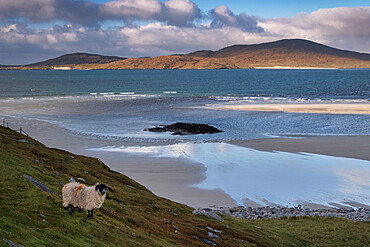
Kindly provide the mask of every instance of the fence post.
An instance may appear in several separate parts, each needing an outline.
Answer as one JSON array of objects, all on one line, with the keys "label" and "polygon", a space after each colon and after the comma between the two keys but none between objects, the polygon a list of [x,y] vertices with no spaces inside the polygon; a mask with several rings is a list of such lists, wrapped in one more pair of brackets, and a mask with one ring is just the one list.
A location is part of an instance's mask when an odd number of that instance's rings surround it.
[{"label": "fence post", "polygon": [[20,129],[19,133],[22,134],[22,127],[20,127]]},{"label": "fence post", "polygon": [[5,127],[5,119],[3,119],[3,127]]},{"label": "fence post", "polygon": [[7,128],[9,128],[9,123],[7,121]]}]

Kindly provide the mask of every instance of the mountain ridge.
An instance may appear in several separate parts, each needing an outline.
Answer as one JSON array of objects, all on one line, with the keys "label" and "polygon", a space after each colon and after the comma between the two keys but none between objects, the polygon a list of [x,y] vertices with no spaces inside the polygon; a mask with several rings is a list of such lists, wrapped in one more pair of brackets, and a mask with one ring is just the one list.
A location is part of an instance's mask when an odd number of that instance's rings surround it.
[{"label": "mountain ridge", "polygon": [[[283,39],[281,40],[264,43],[248,45],[238,44],[230,46],[225,47],[216,51],[206,50],[196,51],[185,55],[194,57],[198,56],[203,57],[227,57],[240,55],[241,53],[262,49],[290,48],[291,49],[315,51],[321,53],[338,56],[358,59],[368,61],[370,61],[370,54],[366,53],[362,53],[353,51],[339,49],[328,46],[315,42],[307,40],[301,39]],[[235,52],[239,52],[239,54],[235,54]]]},{"label": "mountain ridge", "polygon": [[166,56],[150,57],[129,58],[83,53],[76,53],[68,54],[41,62],[17,67],[4,67],[0,69],[59,69],[55,66],[69,66],[61,69],[240,69],[263,68],[366,68],[370,68],[370,54],[338,49],[308,40],[300,39],[283,39],[277,41],[248,45],[234,45],[222,48],[216,51],[206,50],[201,50],[185,54],[175,54]]},{"label": "mountain ridge", "polygon": [[97,54],[93,54],[80,52],[76,52],[76,53],[65,54],[58,57],[49,59],[44,61],[34,63],[26,65],[24,66],[31,67],[36,67],[57,66],[75,65],[84,64],[104,64],[126,59],[121,57],[115,56],[106,56]]}]

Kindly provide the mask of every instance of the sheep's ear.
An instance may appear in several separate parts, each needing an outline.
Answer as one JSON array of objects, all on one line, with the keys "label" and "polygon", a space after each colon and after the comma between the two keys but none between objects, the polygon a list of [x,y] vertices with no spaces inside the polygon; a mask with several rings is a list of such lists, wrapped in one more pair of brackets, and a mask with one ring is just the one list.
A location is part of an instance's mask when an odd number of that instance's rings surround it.
[{"label": "sheep's ear", "polygon": [[100,186],[99,185],[101,184],[97,183],[95,185],[95,189],[97,192]]}]

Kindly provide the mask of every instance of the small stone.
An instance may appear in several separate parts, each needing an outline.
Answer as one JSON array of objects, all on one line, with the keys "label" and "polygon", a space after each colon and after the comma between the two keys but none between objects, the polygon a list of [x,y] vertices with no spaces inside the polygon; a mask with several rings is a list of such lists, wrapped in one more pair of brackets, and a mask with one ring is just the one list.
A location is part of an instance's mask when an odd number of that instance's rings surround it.
[{"label": "small stone", "polygon": [[195,209],[193,212],[194,215],[202,215],[218,220],[222,222],[225,221],[220,216],[215,213],[207,211],[200,209]]},{"label": "small stone", "polygon": [[54,171],[57,176],[60,176],[60,173],[56,170]]},{"label": "small stone", "polygon": [[216,238],[221,238],[219,236],[211,232],[207,232],[207,236],[209,237]]},{"label": "small stone", "polygon": [[82,181],[80,182],[86,183],[86,180],[82,178],[77,178],[77,180]]},{"label": "small stone", "polygon": [[169,209],[168,210],[169,212],[178,217],[179,215],[173,211]]},{"label": "small stone", "polygon": [[222,231],[214,229],[210,227],[205,227],[209,230],[217,233],[222,233]]},{"label": "small stone", "polygon": [[16,244],[10,240],[3,238],[3,241],[7,243],[9,246],[14,247],[24,247],[24,245]]},{"label": "small stone", "polygon": [[70,177],[69,182],[76,182],[74,178],[72,177]]}]

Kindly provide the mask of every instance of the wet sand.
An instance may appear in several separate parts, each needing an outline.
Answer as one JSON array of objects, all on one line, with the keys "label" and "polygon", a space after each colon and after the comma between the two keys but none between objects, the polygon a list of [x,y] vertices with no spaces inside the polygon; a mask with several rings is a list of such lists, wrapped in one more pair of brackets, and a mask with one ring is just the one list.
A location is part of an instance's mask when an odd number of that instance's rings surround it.
[{"label": "wet sand", "polygon": [[301,139],[283,138],[271,138],[228,142],[231,144],[250,148],[262,151],[280,151],[296,153],[301,152],[319,154],[331,156],[351,158],[366,160],[370,160],[370,136],[327,136],[323,137],[306,137]]},{"label": "wet sand", "polygon": [[324,104],[320,104],[317,103],[313,104],[251,104],[235,105],[209,106],[213,109],[230,110],[260,111],[280,111],[285,112],[308,113],[320,113],[343,114],[370,114],[370,104],[366,103],[356,104],[346,104],[340,103]]}]

